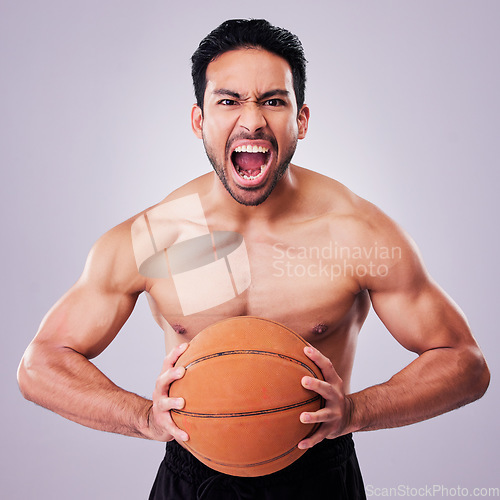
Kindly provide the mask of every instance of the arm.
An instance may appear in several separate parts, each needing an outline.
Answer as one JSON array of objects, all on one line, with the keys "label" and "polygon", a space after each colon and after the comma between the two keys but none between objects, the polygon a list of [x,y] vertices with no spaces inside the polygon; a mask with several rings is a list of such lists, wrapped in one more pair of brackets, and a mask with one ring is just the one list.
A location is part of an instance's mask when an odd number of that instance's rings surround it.
[{"label": "arm", "polygon": [[367,285],[375,311],[396,340],[406,348],[418,354],[418,358],[386,382],[347,396],[343,392],[342,383],[329,360],[315,349],[309,350],[309,355],[323,371],[326,381],[322,382],[306,377],[303,382],[306,387],[320,393],[326,400],[326,407],[318,412],[302,415],[302,422],[324,422],[317,433],[309,439],[302,442],[301,447],[308,448],[326,437],[331,438],[350,432],[403,426],[427,419],[459,407],[480,398],[485,392],[489,382],[489,372],[481,352],[472,335],[464,315],[448,296],[436,285],[426,272],[416,249],[397,228],[392,226],[391,241],[403,249],[401,260],[393,264],[387,277],[375,277]]},{"label": "arm", "polygon": [[408,349],[418,354],[418,358],[384,384],[367,389],[351,396],[351,413],[350,426],[356,430],[366,430],[407,425],[436,416],[474,401],[483,395],[489,383],[489,372],[482,354],[471,333],[463,313],[440,288],[427,277],[421,276],[422,283],[413,289],[389,293],[371,293],[375,311],[400,343]]},{"label": "arm", "polygon": [[[101,353],[112,341],[131,313],[143,285],[142,278],[138,275],[130,246],[130,233],[127,227],[118,226],[100,239],[91,251],[83,273],[78,281],[46,315],[37,334],[25,352],[18,371],[19,386],[25,398],[45,407],[71,420],[92,428],[121,434],[165,441],[171,439],[176,431],[168,421],[168,410],[179,402],[163,398],[160,408],[153,409],[153,402],[118,387],[91,363],[90,359]],[[155,393],[159,396],[168,393],[168,386],[178,376],[173,371],[173,365],[181,351],[177,348],[167,356]]]}]

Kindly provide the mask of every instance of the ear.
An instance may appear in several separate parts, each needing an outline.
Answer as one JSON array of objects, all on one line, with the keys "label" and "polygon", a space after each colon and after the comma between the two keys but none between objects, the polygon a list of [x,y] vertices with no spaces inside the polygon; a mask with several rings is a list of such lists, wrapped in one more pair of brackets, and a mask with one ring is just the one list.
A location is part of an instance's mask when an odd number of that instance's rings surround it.
[{"label": "ear", "polygon": [[200,139],[202,139],[203,121],[203,114],[201,108],[197,104],[193,104],[191,112],[191,121],[192,129],[195,135]]},{"label": "ear", "polygon": [[308,124],[310,115],[310,111],[307,105],[305,103],[301,109],[299,113],[297,118],[298,130],[298,139],[304,139],[306,135],[308,128]]}]

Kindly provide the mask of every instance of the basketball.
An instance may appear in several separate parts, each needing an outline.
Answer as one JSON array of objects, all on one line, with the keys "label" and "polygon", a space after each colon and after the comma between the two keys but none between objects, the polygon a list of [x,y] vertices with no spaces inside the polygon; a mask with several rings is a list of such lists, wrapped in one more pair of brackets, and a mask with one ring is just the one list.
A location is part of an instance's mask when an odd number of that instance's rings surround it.
[{"label": "basketball", "polygon": [[299,416],[304,411],[315,411],[323,407],[323,399],[316,393],[305,389],[301,384],[302,376],[309,376],[323,379],[320,369],[305,355],[303,349],[309,344],[301,337],[286,327],[276,322],[256,317],[242,316],[220,321],[202,330],[190,343],[188,348],[177,360],[176,366],[184,366],[186,370],[182,378],[171,383],[169,396],[185,398],[185,405],[182,410],[172,409],[171,414],[176,425],[189,434],[189,440],[181,444],[203,463],[214,470],[230,475],[251,477],[266,475],[282,469],[298,459],[305,451],[298,448],[297,444],[317,429],[317,425],[300,423]]}]

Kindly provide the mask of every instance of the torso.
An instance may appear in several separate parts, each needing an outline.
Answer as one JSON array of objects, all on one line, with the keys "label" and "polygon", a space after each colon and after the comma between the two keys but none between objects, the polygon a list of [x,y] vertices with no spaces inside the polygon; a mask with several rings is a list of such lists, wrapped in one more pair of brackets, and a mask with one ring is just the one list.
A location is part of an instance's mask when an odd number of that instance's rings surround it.
[{"label": "torso", "polygon": [[[134,248],[138,265],[143,260],[152,235],[160,261],[142,273],[147,275],[144,286],[155,319],[165,332],[167,349],[191,339],[206,326],[228,317],[246,315],[262,317],[277,321],[292,329],[330,358],[348,390],[358,334],[370,308],[369,294],[361,284],[356,268],[363,261],[352,253],[352,248],[366,244],[361,235],[362,220],[352,215],[347,190],[337,183],[330,185],[327,191],[336,202],[318,203],[324,193],[313,193],[312,203],[300,203],[304,207],[275,222],[236,218],[220,211],[210,198],[206,179],[169,199],[146,213],[146,220],[136,224],[144,229],[133,232]],[[300,169],[299,174],[320,184],[324,177]]]}]

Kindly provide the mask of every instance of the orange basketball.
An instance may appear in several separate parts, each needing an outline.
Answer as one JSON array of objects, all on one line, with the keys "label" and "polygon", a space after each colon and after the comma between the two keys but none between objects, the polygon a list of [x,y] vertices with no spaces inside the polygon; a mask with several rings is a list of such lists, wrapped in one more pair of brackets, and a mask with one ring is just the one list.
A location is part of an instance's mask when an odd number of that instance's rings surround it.
[{"label": "orange basketball", "polygon": [[297,448],[299,442],[316,430],[317,425],[300,423],[299,416],[303,411],[315,411],[323,407],[323,400],[318,394],[302,387],[301,380],[305,375],[323,379],[321,370],[302,352],[307,343],[303,338],[279,323],[255,317],[242,316],[224,320],[207,327],[191,341],[187,350],[181,355],[176,364],[187,368],[184,377],[174,382],[170,388],[170,396],[185,398],[185,407],[181,410],[170,410],[175,424],[189,434],[190,439],[182,444],[199,460],[214,470],[236,476],[259,476],[276,472],[298,459],[305,451]]}]

